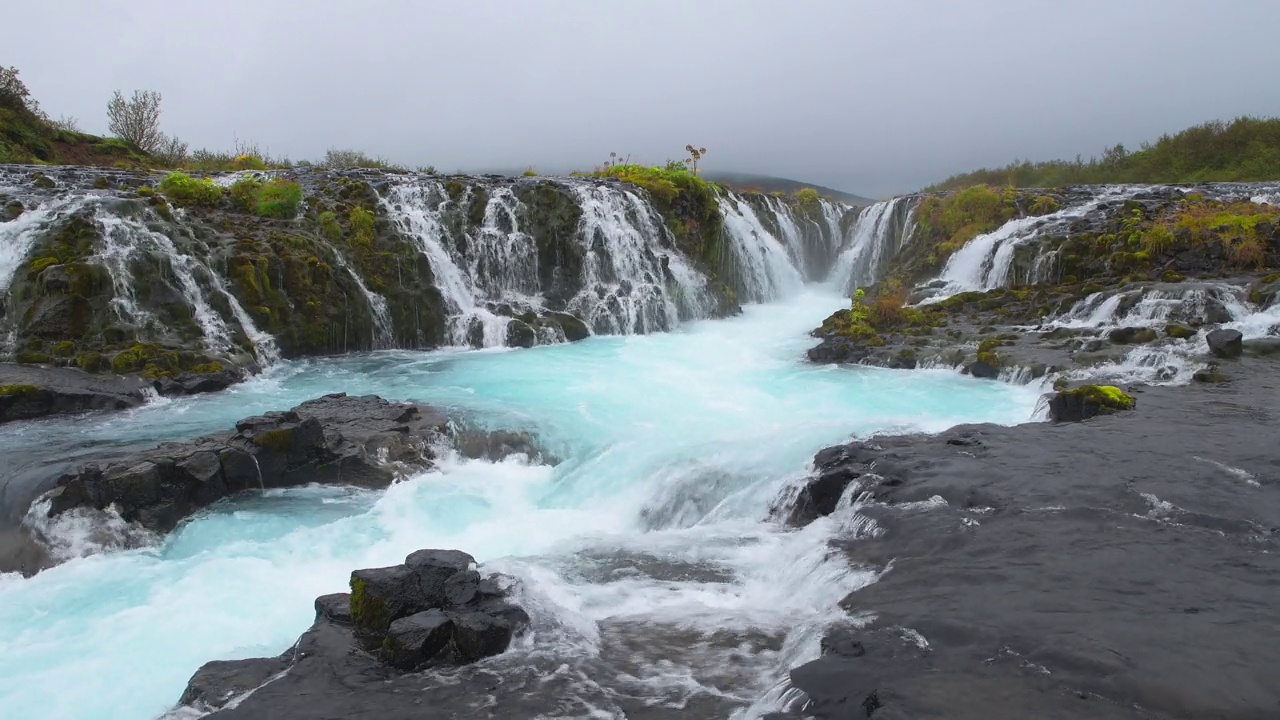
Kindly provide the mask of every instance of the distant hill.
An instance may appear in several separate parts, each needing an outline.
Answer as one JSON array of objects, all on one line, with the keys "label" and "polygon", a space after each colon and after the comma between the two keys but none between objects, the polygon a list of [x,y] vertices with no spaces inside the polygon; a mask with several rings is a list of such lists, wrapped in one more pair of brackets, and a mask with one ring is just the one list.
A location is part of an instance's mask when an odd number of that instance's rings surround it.
[{"label": "distant hill", "polygon": [[1024,187],[1059,187],[1079,184],[1233,182],[1280,180],[1280,118],[1240,117],[1228,123],[1214,121],[1195,126],[1172,135],[1163,135],[1153,144],[1144,142],[1138,151],[1130,151],[1120,144],[1107,148],[1101,158],[1041,161],[1016,161],[1004,167],[958,174],[925,190],[952,190],[982,184]]},{"label": "distant hill", "polygon": [[740,173],[717,171],[705,171],[701,173],[706,179],[737,190],[759,191],[769,193],[777,191],[790,194],[802,188],[811,187],[818,191],[821,196],[852,205],[865,206],[875,204],[874,200],[819,185],[779,177],[746,173]]}]

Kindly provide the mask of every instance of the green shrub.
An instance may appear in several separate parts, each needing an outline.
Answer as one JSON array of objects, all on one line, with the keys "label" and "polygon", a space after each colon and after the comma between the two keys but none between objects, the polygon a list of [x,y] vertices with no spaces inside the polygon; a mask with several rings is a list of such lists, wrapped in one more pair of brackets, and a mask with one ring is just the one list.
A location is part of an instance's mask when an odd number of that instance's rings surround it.
[{"label": "green shrub", "polygon": [[373,213],[362,207],[356,207],[350,211],[349,221],[352,232],[352,240],[355,244],[366,246],[371,244],[375,235],[375,218]]},{"label": "green shrub", "polygon": [[322,234],[329,240],[334,241],[341,239],[343,233],[341,225],[337,221],[335,213],[331,211],[324,211],[319,216],[319,221]]},{"label": "green shrub", "polygon": [[277,178],[265,184],[258,193],[257,212],[261,216],[289,219],[293,218],[304,194],[298,182],[281,178]]},{"label": "green shrub", "polygon": [[204,207],[215,207],[221,198],[223,189],[208,178],[196,179],[184,173],[175,171],[169,173],[157,188],[179,206]]},{"label": "green shrub", "polygon": [[247,177],[237,180],[230,188],[229,193],[232,205],[237,209],[246,212],[250,212],[256,210],[260,193],[264,185],[262,181],[252,177]]},{"label": "green shrub", "polygon": [[795,197],[801,206],[810,208],[818,206],[819,200],[819,194],[816,189],[809,187],[805,187],[795,191]]}]

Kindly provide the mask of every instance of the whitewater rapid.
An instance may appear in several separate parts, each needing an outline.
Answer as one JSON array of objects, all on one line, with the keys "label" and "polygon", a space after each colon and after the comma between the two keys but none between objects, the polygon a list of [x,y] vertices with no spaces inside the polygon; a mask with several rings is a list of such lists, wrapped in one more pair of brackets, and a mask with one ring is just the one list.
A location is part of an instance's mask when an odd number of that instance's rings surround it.
[{"label": "whitewater rapid", "polygon": [[[178,399],[106,417],[0,428],[0,448],[58,453],[86,445],[154,442],[228,428],[236,419],[336,391],[424,401],[480,425],[531,430],[559,465],[536,465],[517,457],[498,463],[445,456],[437,469],[379,492],[321,486],[243,496],[205,511],[153,548],[93,553],[79,537],[68,554],[86,554],[28,579],[0,576],[0,716],[36,720],[143,720],[158,717],[176,702],[192,672],[209,660],[275,655],[287,649],[312,620],[315,596],[344,590],[351,569],[398,563],[408,551],[426,547],[460,548],[478,557],[483,568],[519,577],[533,620],[531,636],[492,663],[497,669],[548,656],[583,674],[566,691],[566,706],[607,718],[619,693],[640,694],[656,706],[678,709],[702,697],[725,715],[754,718],[775,706],[787,668],[816,656],[821,627],[844,617],[836,602],[875,577],[827,548],[828,538],[853,526],[852,510],[793,532],[770,519],[770,510],[785,487],[802,477],[815,450],[850,437],[878,432],[938,431],[961,422],[1021,423],[1032,417],[1039,390],[967,378],[946,370],[897,371],[812,365],[802,356],[815,341],[806,333],[847,299],[812,287],[773,305],[748,306],[740,318],[683,324],[675,333],[590,338],[578,343],[512,351],[389,352],[280,364],[258,378],[217,395]],[[761,647],[710,642],[717,633],[769,638]]]}]

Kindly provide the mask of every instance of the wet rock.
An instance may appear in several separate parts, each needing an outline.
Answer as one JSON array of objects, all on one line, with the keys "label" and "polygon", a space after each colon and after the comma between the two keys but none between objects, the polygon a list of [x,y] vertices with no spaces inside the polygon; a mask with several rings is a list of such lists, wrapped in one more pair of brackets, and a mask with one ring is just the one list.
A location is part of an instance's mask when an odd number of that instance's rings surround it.
[{"label": "wet rock", "polygon": [[534,329],[521,320],[513,319],[507,325],[506,345],[510,347],[529,348],[537,345],[537,337]]},{"label": "wet rock", "polygon": [[[316,621],[294,646],[277,658],[209,662],[194,674],[180,703],[205,710],[225,709],[235,718],[353,717],[377,705],[379,717],[417,717],[421,715],[422,676],[404,675],[430,667],[466,665],[506,651],[515,635],[530,622],[525,610],[511,603],[497,576],[480,577],[470,555],[454,550],[422,550],[411,554],[403,565],[354,571],[351,576],[353,593],[325,595],[316,599]],[[420,587],[458,576],[465,576],[455,586],[465,586],[468,592],[436,594]],[[368,623],[376,601],[381,603],[379,623]],[[233,711],[227,701],[257,687],[257,691],[238,700]],[[324,710],[315,707],[315,698],[323,698]]]},{"label": "wet rock", "polygon": [[1243,353],[1243,336],[1240,331],[1231,329],[1218,329],[1209,332],[1206,336],[1210,352],[1219,358],[1237,358]]},{"label": "wet rock", "polygon": [[145,402],[141,383],[129,380],[91,375],[76,369],[7,365],[0,365],[0,423],[55,415],[72,414],[97,410],[119,410],[139,406]]},{"label": "wet rock", "polygon": [[1176,324],[1170,324],[1165,326],[1165,334],[1170,337],[1177,339],[1190,339],[1196,335],[1196,331],[1191,328],[1184,325]]},{"label": "wet rock", "polygon": [[1050,418],[1056,422],[1078,422],[1102,414],[1107,414],[1133,409],[1136,403],[1133,397],[1114,386],[1085,385],[1074,389],[1059,391],[1052,396],[1049,403]]},{"label": "wet rock", "polygon": [[1272,336],[1256,338],[1244,340],[1242,344],[1243,351],[1251,355],[1266,356],[1280,354],[1280,337]]},{"label": "wet rock", "polygon": [[991,379],[998,379],[1000,374],[1000,365],[985,359],[979,359],[966,366],[966,372],[976,378]]},{"label": "wet rock", "polygon": [[486,657],[498,654],[506,650],[511,640],[513,633],[511,625],[505,619],[488,613],[472,611],[457,612],[452,610],[447,616],[453,625],[453,642],[456,662],[464,664],[474,662]]},{"label": "wet rock", "polygon": [[429,443],[445,436],[447,419],[424,406],[390,402],[374,396],[353,397],[337,393],[301,404],[291,411],[270,413],[238,421],[235,432],[205,436],[189,443],[169,443],[102,468],[92,463],[59,478],[51,497],[50,516],[78,507],[104,508],[114,504],[124,519],[164,533],[191,513],[231,493],[244,490],[288,487],[311,483],[385,487],[402,472],[429,467],[434,459]]},{"label": "wet rock", "polygon": [[1155,341],[1158,337],[1158,333],[1153,329],[1149,328],[1129,327],[1113,329],[1108,335],[1108,339],[1115,344],[1143,344]]},{"label": "wet rock", "polygon": [[454,433],[454,445],[464,457],[494,461],[499,461],[514,455],[523,455],[532,461],[547,464],[556,464],[558,460],[541,449],[536,438],[530,433],[523,431],[499,430],[488,430],[477,428],[464,428]]},{"label": "wet rock", "polygon": [[315,601],[315,607],[317,619],[324,618],[334,622],[347,623],[352,622],[350,602],[351,597],[349,593],[335,593],[317,597]]},{"label": "wet rock", "polygon": [[[414,670],[432,661],[446,649],[455,632],[455,621],[438,608],[414,614],[394,621],[388,629],[383,648],[385,661],[402,670]],[[478,655],[475,660],[488,655]],[[505,644],[497,652],[505,650]]]},{"label": "wet rock", "polygon": [[567,341],[574,342],[590,337],[590,330],[582,320],[568,313],[550,312],[544,315],[546,320],[559,326]]}]

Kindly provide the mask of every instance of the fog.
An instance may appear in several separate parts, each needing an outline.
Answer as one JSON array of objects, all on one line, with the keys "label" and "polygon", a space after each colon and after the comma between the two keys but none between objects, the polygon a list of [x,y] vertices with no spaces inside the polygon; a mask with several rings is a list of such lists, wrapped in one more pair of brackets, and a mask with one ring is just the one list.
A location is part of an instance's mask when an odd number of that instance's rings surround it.
[{"label": "fog", "polygon": [[544,173],[589,169],[613,152],[650,164],[681,157],[689,142],[709,149],[702,167],[788,177],[874,197],[909,191],[959,171],[1025,158],[1088,157],[1119,141],[1131,147],[1192,124],[1242,115],[1279,115],[1280,3],[1270,0],[984,1],[634,1],[556,0],[495,2],[282,2],[223,0],[213,3],[60,1],[9,4],[2,65],[14,65],[48,114],[76,116],[85,131],[106,133],[105,105],[113,90],[154,89],[164,94],[163,128],[197,147],[230,149],[238,138],[295,160],[319,158],[328,147],[356,148],[407,165],[433,165],[442,171],[534,168]]}]

